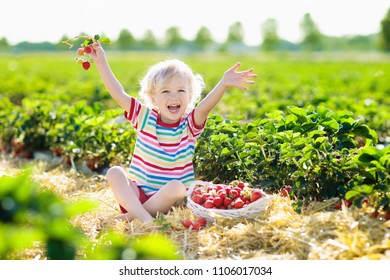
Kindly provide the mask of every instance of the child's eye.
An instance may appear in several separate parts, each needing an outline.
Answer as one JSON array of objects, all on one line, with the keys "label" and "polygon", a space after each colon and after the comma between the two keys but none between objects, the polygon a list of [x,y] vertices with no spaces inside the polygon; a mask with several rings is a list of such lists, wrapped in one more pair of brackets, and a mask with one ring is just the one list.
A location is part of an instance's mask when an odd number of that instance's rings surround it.
[{"label": "child's eye", "polygon": [[168,90],[164,90],[160,93],[169,93],[169,91]]},{"label": "child's eye", "polygon": [[185,93],[185,90],[184,89],[180,89],[178,92],[183,93]]}]

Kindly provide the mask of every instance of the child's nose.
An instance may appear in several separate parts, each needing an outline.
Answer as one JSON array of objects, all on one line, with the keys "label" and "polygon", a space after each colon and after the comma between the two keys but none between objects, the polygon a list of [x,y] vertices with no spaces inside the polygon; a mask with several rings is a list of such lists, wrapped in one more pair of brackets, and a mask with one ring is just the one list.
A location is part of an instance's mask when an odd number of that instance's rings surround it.
[{"label": "child's nose", "polygon": [[173,91],[173,93],[172,91],[170,95],[171,97],[172,99],[173,97],[176,98],[178,97],[180,93],[177,91]]}]

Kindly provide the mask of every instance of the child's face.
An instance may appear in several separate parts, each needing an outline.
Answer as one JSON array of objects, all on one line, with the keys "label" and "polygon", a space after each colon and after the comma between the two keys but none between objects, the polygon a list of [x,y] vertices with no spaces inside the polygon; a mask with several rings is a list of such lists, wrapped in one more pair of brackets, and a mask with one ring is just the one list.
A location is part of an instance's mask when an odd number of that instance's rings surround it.
[{"label": "child's face", "polygon": [[155,94],[151,98],[154,105],[157,106],[160,113],[160,117],[163,122],[168,123],[175,123],[179,121],[185,112],[187,108],[191,98],[191,94],[190,89],[188,85],[188,79],[180,76],[176,76],[178,77],[173,77],[167,80],[157,87]]}]

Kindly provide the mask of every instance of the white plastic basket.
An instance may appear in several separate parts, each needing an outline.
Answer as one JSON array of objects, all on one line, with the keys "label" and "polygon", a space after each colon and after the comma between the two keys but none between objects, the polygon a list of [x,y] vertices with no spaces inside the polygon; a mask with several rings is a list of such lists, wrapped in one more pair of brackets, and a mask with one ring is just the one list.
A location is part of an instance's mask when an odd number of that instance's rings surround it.
[{"label": "white plastic basket", "polygon": [[[191,197],[193,190],[199,186],[203,186],[218,185],[210,182],[199,181],[195,181],[189,188],[187,191],[187,208],[191,209],[195,216],[202,217],[209,221],[213,222],[216,217],[220,216],[225,217],[236,218],[240,217],[251,218],[257,216],[266,210],[270,204],[273,196],[265,194],[263,197],[247,205],[246,207],[238,209],[224,209],[206,208],[194,202]],[[223,184],[218,184],[219,185]]]}]

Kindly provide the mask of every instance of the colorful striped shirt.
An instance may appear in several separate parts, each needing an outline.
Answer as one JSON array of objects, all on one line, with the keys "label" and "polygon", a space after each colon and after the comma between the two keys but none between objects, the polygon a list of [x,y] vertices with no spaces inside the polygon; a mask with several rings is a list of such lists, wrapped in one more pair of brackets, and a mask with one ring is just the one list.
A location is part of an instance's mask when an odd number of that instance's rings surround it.
[{"label": "colorful striped shirt", "polygon": [[194,109],[187,115],[183,116],[179,122],[174,124],[170,124],[164,123],[160,120],[158,111],[149,108],[141,103],[137,99],[132,98],[129,112],[124,113],[125,117],[137,131],[137,137],[134,151],[129,170],[130,178],[148,194],[154,193],[167,183],[173,180],[178,180],[188,187],[195,180],[193,164],[192,160],[194,155],[196,140],[203,131],[205,123],[200,126],[196,125],[194,118]]}]

